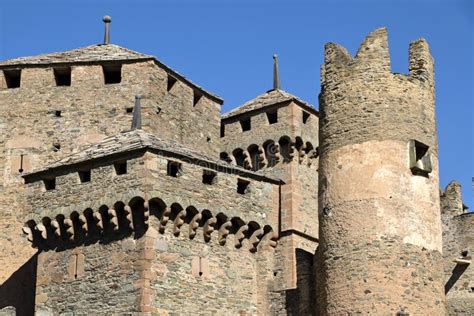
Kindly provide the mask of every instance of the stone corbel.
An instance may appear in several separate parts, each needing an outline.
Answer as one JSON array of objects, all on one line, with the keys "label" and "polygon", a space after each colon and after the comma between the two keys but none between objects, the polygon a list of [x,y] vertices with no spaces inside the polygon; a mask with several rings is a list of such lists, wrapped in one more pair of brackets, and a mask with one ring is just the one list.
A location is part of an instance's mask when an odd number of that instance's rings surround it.
[{"label": "stone corbel", "polygon": [[58,221],[57,220],[53,220],[52,222],[51,220],[51,225],[53,232],[56,237],[60,237],[61,235],[60,225]]},{"label": "stone corbel", "polygon": [[125,215],[128,227],[133,230],[133,215],[132,210],[130,206],[126,205],[124,208]]},{"label": "stone corbel", "polygon": [[109,209],[108,212],[109,218],[109,222],[111,226],[114,231],[118,231],[119,229],[118,218],[115,210],[113,209]]},{"label": "stone corbel", "polygon": [[33,242],[33,232],[30,227],[26,226],[22,228],[23,233],[26,235],[27,235],[27,240],[31,242]]},{"label": "stone corbel", "polygon": [[99,212],[93,212],[93,217],[96,227],[101,231],[102,231],[104,227],[103,222],[102,214]]},{"label": "stone corbel", "polygon": [[240,248],[242,246],[242,242],[245,237],[245,233],[248,229],[249,228],[248,225],[242,225],[237,231],[235,235],[235,246],[236,248]]},{"label": "stone corbel", "polygon": [[203,227],[203,233],[204,239],[206,242],[210,240],[212,232],[214,231],[214,226],[217,222],[217,219],[214,217],[210,217],[205,223]]},{"label": "stone corbel", "polygon": [[68,240],[72,241],[74,238],[74,233],[75,235],[73,221],[70,219],[65,219],[64,222],[64,224],[66,228],[66,235],[68,239]]},{"label": "stone corbel", "polygon": [[262,228],[255,230],[250,237],[249,241],[250,243],[250,251],[254,252],[257,251],[257,247],[259,243],[264,232]]},{"label": "stone corbel", "polygon": [[229,220],[221,225],[218,231],[218,241],[220,245],[224,245],[226,243],[226,239],[229,233],[229,230],[232,225],[232,224]]},{"label": "stone corbel", "polygon": [[180,229],[183,224],[184,224],[184,220],[186,216],[186,210],[183,210],[179,212],[174,220],[173,224],[173,233],[176,237],[177,236],[180,234]]},{"label": "stone corbel", "polygon": [[166,207],[163,213],[162,217],[160,221],[159,228],[159,232],[163,234],[165,230],[165,226],[166,226],[169,220],[169,217],[171,213],[171,209]]},{"label": "stone corbel", "polygon": [[88,231],[88,225],[87,218],[83,214],[79,216],[79,222],[80,220],[82,230],[87,233]]},{"label": "stone corbel", "polygon": [[195,237],[197,228],[199,227],[199,223],[202,218],[202,214],[201,213],[197,213],[192,219],[189,225],[189,238],[192,239]]},{"label": "stone corbel", "polygon": [[35,226],[35,230],[37,230],[40,234],[40,235],[45,241],[47,238],[47,231],[46,227],[42,224],[38,224]]}]

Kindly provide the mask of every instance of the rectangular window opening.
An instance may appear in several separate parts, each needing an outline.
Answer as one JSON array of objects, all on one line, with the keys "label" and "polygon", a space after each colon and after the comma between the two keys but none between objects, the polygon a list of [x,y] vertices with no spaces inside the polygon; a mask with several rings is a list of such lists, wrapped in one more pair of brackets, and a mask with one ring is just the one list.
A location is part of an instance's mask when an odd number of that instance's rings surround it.
[{"label": "rectangular window opening", "polygon": [[429,146],[420,142],[416,140],[411,140],[409,145],[410,155],[410,169],[414,175],[419,175],[427,177],[432,170],[431,160],[429,150]]},{"label": "rectangular window opening", "polygon": [[303,124],[306,124],[307,123],[309,118],[310,118],[310,114],[304,111],[302,113],[302,118]]},{"label": "rectangular window opening", "polygon": [[127,173],[127,162],[125,161],[123,162],[118,162],[114,163],[114,167],[115,169],[116,175],[122,175]]},{"label": "rectangular window opening", "polygon": [[104,80],[105,84],[115,84],[120,83],[122,78],[121,75],[121,65],[109,65],[105,66],[105,65],[101,67],[103,68]]},{"label": "rectangular window opening", "polygon": [[21,70],[19,69],[15,69],[17,70],[5,70],[3,71],[5,79],[7,86],[7,88],[11,89],[14,88],[19,88],[21,83]]},{"label": "rectangular window opening", "polygon": [[208,185],[214,184],[216,179],[217,173],[213,171],[208,170],[204,170],[203,172],[202,181],[203,184],[210,184]]},{"label": "rectangular window opening", "polygon": [[225,135],[225,125],[223,124],[221,124],[220,129],[220,137],[224,137]]},{"label": "rectangular window opening", "polygon": [[201,99],[202,98],[202,94],[200,92],[196,91],[194,91],[193,96],[193,106],[196,106]]},{"label": "rectangular window opening", "polygon": [[55,116],[57,117],[61,117],[62,115],[62,111],[60,110],[55,110]]},{"label": "rectangular window opening", "polygon": [[181,164],[175,161],[168,161],[167,170],[167,174],[168,176],[177,177],[181,175]]},{"label": "rectangular window opening", "polygon": [[245,194],[247,192],[248,186],[250,182],[242,179],[238,179],[237,186],[237,192],[240,194]]},{"label": "rectangular window opening", "polygon": [[248,118],[240,120],[240,124],[243,132],[246,131],[252,130],[251,129],[251,122],[250,118]]},{"label": "rectangular window opening", "polygon": [[276,111],[272,112],[268,112],[266,113],[268,121],[269,124],[273,124],[278,122],[278,112]]},{"label": "rectangular window opening", "polygon": [[69,67],[62,67],[60,68],[53,68],[54,72],[55,80],[57,86],[70,86],[71,84],[71,68]]},{"label": "rectangular window opening", "polygon": [[78,173],[80,178],[80,182],[83,183],[92,181],[91,180],[91,172],[90,170],[87,170],[83,171],[79,171]]},{"label": "rectangular window opening", "polygon": [[170,91],[173,87],[177,81],[178,80],[173,77],[169,75],[168,74],[167,81],[167,91]]},{"label": "rectangular window opening", "polygon": [[133,113],[133,107],[126,107],[126,113],[129,114]]},{"label": "rectangular window opening", "polygon": [[48,191],[56,189],[56,178],[48,178],[50,179],[45,179],[43,180],[45,188]]}]

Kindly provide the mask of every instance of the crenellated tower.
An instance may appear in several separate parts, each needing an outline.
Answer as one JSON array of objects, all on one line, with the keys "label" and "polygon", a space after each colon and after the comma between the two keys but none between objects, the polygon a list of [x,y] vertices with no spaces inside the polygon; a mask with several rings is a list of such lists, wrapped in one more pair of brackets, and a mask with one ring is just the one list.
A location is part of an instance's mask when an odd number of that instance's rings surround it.
[{"label": "crenellated tower", "polygon": [[409,51],[409,75],[391,73],[386,28],[380,28],[369,34],[353,58],[342,46],[329,42],[325,47],[325,61],[321,71],[320,120],[319,216],[320,234],[320,247],[318,251],[318,263],[322,266],[318,281],[320,305],[325,307],[320,314],[370,313],[374,314],[401,313],[439,315],[445,313],[442,268],[442,252],[438,167],[438,151],[435,114],[433,61],[427,42],[422,39],[412,42]]}]

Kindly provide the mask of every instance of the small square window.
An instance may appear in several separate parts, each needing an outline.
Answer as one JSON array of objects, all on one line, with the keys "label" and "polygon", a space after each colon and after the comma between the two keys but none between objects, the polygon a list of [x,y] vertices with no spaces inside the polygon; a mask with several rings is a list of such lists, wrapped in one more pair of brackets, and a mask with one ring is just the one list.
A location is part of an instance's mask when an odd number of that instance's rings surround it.
[{"label": "small square window", "polygon": [[86,170],[84,171],[80,171],[78,172],[80,180],[81,183],[90,182],[91,180],[91,172],[90,170]]},{"label": "small square window", "polygon": [[133,113],[133,108],[135,107],[126,107],[126,113],[129,114]]},{"label": "small square window", "polygon": [[273,124],[278,122],[278,112],[276,111],[272,112],[270,112],[266,113],[268,121],[269,124]]},{"label": "small square window", "polygon": [[103,66],[103,68],[104,80],[105,84],[116,84],[121,82],[121,65],[106,65],[108,66]]},{"label": "small square window", "polygon": [[212,185],[210,184],[214,184],[216,180],[217,173],[213,171],[208,170],[204,170],[203,173],[202,179],[202,183]]},{"label": "small square window", "polygon": [[302,118],[303,124],[306,124],[308,121],[310,117],[310,114],[304,111],[302,113]]},{"label": "small square window", "polygon": [[62,111],[60,110],[55,110],[55,112],[54,113],[56,117],[61,117],[62,115]]},{"label": "small square window", "polygon": [[248,118],[240,120],[240,124],[243,132],[246,131],[252,130],[251,129],[251,122],[250,118]]},{"label": "small square window", "polygon": [[45,179],[43,180],[45,188],[47,191],[54,190],[56,187],[56,178],[48,178],[50,179]]},{"label": "small square window", "polygon": [[114,163],[114,168],[117,176],[118,175],[122,175],[127,173],[127,163],[126,161],[124,162],[118,162]]},{"label": "small square window", "polygon": [[202,94],[199,92],[195,90],[193,94],[193,106],[196,106],[201,99],[202,98]]},{"label": "small square window", "polygon": [[175,161],[168,161],[167,170],[167,175],[174,177],[179,177],[181,174],[181,164]]},{"label": "small square window", "polygon": [[247,193],[248,187],[250,182],[242,179],[238,179],[237,186],[237,191],[239,194],[243,194]]},{"label": "small square window", "polygon": [[170,91],[173,87],[177,81],[178,80],[173,77],[169,75],[168,74],[167,81],[167,91]]},{"label": "small square window", "polygon": [[57,86],[70,86],[71,84],[71,68],[69,67],[62,67],[60,68],[54,68],[54,72],[55,80]]},{"label": "small square window", "polygon": [[7,88],[11,89],[12,88],[19,88],[21,83],[21,70],[19,69],[15,70],[4,70],[4,76],[6,81],[7,87]]},{"label": "small square window", "polygon": [[427,177],[432,170],[431,159],[429,151],[429,146],[420,142],[416,140],[411,140],[409,145],[410,165],[411,172],[415,175],[419,175]]}]

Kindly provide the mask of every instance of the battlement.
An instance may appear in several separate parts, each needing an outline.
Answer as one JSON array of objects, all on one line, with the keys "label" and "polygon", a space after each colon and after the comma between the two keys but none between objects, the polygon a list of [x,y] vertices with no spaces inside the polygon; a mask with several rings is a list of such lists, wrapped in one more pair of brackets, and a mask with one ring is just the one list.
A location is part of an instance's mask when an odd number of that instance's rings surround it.
[{"label": "battlement", "polygon": [[[385,76],[389,74],[396,75],[401,78],[412,79],[417,79],[422,83],[427,82],[431,87],[434,79],[434,62],[430,52],[428,43],[423,39],[419,39],[410,43],[409,48],[409,71],[408,75],[393,74],[391,70],[390,56],[388,44],[388,34],[386,28],[379,28],[368,35],[360,45],[354,58],[344,47],[334,43],[327,43],[325,46],[324,64],[322,67],[322,72],[321,81],[322,85],[329,84],[333,81],[338,79],[341,74],[345,76],[352,74],[357,77],[357,73],[369,73],[373,76]],[[367,77],[366,80],[374,80],[374,77]]]},{"label": "battlement", "polygon": [[414,140],[429,147],[432,154],[437,156],[437,146],[434,95],[433,62],[427,42],[421,39],[411,43],[409,50],[409,75],[391,73],[387,33],[384,27],[369,34],[361,44],[355,57],[351,56],[346,49],[337,44],[329,43],[325,45],[325,62],[321,70],[320,118],[323,125],[321,131],[325,134],[320,135],[322,154],[329,148],[337,148],[345,144],[373,139],[395,139],[406,142]]}]

